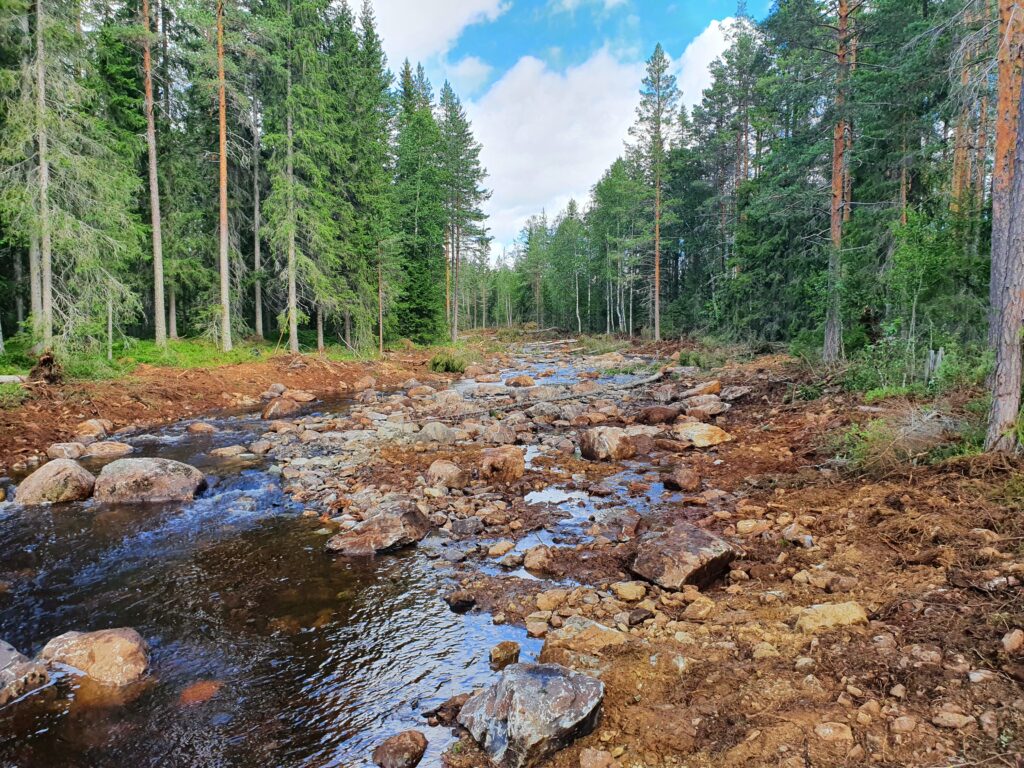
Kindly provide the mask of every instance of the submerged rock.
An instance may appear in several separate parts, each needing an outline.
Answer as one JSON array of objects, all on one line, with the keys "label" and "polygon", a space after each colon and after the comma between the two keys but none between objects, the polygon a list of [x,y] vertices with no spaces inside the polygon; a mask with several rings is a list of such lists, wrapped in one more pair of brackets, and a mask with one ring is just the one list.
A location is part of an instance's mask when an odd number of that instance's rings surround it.
[{"label": "submerged rock", "polygon": [[416,543],[425,537],[431,529],[430,522],[413,502],[402,500],[384,503],[373,516],[357,525],[351,530],[332,537],[327,543],[327,550],[349,556],[368,556],[390,552]]},{"label": "submerged rock", "polygon": [[632,439],[624,429],[613,427],[598,427],[586,431],[582,434],[580,447],[582,456],[587,459],[619,461],[633,457],[636,453],[636,447]]},{"label": "submerged rock", "polygon": [[375,764],[381,768],[414,768],[422,759],[428,744],[426,737],[421,732],[410,730],[399,734],[388,739],[374,749],[372,757]]},{"label": "submerged rock", "polygon": [[726,568],[737,552],[728,542],[704,530],[685,523],[679,523],[666,531],[647,534],[641,538],[631,570],[637,575],[666,589],[681,590],[684,585],[691,584],[703,587],[714,581]]},{"label": "submerged rock", "polygon": [[49,679],[45,666],[29,659],[7,643],[0,639],[0,708],[31,691],[46,684]]},{"label": "submerged rock", "polygon": [[96,480],[93,475],[74,461],[69,459],[55,459],[45,464],[26,478],[17,488],[16,501],[21,504],[30,505],[49,503],[62,503],[87,499],[92,494]]},{"label": "submerged rock", "polygon": [[39,658],[49,663],[60,663],[75,668],[91,679],[106,685],[123,686],[136,682],[144,676],[149,666],[148,647],[139,633],[130,628],[118,628],[85,633],[77,632],[68,632],[48,641]]},{"label": "submerged rock", "polygon": [[600,716],[605,686],[598,680],[554,664],[512,664],[505,669],[494,685],[469,699],[460,712],[458,720],[496,763],[504,768],[530,768],[593,730]]},{"label": "submerged rock", "polygon": [[159,458],[118,459],[105,466],[96,480],[95,496],[98,501],[113,503],[150,503],[191,500],[206,487],[206,479],[201,471],[185,463]]}]

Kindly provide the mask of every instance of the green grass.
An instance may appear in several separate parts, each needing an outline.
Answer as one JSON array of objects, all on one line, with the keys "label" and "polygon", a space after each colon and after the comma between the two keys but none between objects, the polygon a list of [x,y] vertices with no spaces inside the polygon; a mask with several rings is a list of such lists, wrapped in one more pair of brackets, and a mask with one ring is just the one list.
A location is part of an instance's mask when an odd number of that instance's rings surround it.
[{"label": "green grass", "polygon": [[895,398],[914,398],[925,397],[929,394],[927,387],[923,384],[913,384],[905,386],[884,386],[870,389],[864,393],[864,400],[866,404],[872,404]]},{"label": "green grass", "polygon": [[0,409],[4,409],[16,407],[31,397],[31,393],[19,384],[13,383],[0,383]]},{"label": "green grass", "polygon": [[441,349],[431,359],[428,364],[430,369],[435,372],[442,373],[463,373],[468,365],[466,357],[458,351],[451,349]]}]

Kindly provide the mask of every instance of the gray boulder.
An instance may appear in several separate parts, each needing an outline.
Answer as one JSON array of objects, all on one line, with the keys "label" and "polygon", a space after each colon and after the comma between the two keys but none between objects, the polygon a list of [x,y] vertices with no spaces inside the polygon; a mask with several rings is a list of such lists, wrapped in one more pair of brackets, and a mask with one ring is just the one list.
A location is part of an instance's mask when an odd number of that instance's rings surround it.
[{"label": "gray boulder", "polygon": [[166,502],[191,500],[206,487],[206,479],[202,472],[192,466],[168,459],[154,458],[118,459],[105,466],[96,480],[95,497],[98,501],[111,503]]},{"label": "gray boulder", "polygon": [[26,478],[17,488],[16,501],[21,504],[29,505],[77,501],[87,499],[94,491],[95,477],[76,462],[69,459],[55,459],[45,464]]},{"label": "gray boulder", "polygon": [[738,553],[727,541],[698,527],[684,523],[678,523],[667,531],[647,534],[641,538],[631,570],[637,575],[666,589],[677,590],[688,584],[705,587],[715,580],[727,567],[729,563]]},{"label": "gray boulder", "polygon": [[423,539],[431,530],[430,522],[412,501],[399,500],[383,503],[375,514],[349,531],[335,535],[327,543],[327,550],[348,556],[369,556],[393,551],[416,543]]},{"label": "gray boulder", "polygon": [[432,422],[425,425],[417,435],[417,442],[435,442],[443,444],[449,444],[455,442],[456,438],[456,431],[439,422]]},{"label": "gray boulder", "polygon": [[497,682],[489,688],[471,697],[462,708],[458,719],[496,764],[505,768],[531,768],[593,730],[599,720],[605,685],[597,679],[571,671],[557,664],[512,664],[505,668]]}]

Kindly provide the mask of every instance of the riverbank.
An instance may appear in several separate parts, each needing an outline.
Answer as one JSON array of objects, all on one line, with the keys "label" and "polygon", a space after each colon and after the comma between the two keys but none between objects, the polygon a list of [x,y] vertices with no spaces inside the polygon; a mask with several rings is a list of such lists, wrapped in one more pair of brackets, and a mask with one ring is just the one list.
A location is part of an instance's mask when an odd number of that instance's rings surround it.
[{"label": "riverbank", "polygon": [[[176,443],[195,431],[180,423],[143,450],[199,464],[208,476],[241,470],[246,500],[268,486],[288,500],[291,518],[260,534],[259,554],[225,567],[206,555],[202,571],[218,575],[158,586],[173,600],[184,583],[204,615],[274,637],[302,638],[302,646],[277,665],[317,701],[315,720],[294,723],[318,744],[318,726],[340,712],[335,693],[358,682],[362,705],[344,704],[349,731],[333,731],[321,758],[368,765],[371,746],[408,729],[426,733],[429,759],[457,768],[484,766],[487,758],[468,731],[446,729],[433,712],[446,697],[486,689],[503,677],[485,666],[499,640],[506,663],[517,644],[523,661],[553,662],[604,682],[598,725],[541,764],[558,768],[625,766],[800,766],[1013,764],[1024,719],[1024,641],[1022,481],[1019,464],[979,456],[890,465],[869,476],[836,459],[836,446],[855,424],[903,418],[906,402],[864,405],[859,397],[807,380],[808,372],[784,357],[763,357],[705,369],[689,367],[664,347],[589,355],[572,343],[518,345],[452,382],[395,376],[397,390],[353,380],[344,405],[311,404],[305,412],[278,419],[211,422],[206,445]],[[234,551],[233,513],[215,525],[222,503],[200,498],[198,530],[218,530],[217,550]],[[258,738],[245,752],[292,766],[308,762],[274,747],[303,737],[287,727],[267,742]],[[193,683],[173,650],[154,663],[154,680]],[[17,621],[20,578],[27,596],[43,578],[14,574],[6,618]],[[166,643],[166,618],[144,618],[140,632]],[[246,572],[245,598],[210,599]],[[333,658],[357,639],[367,656],[348,659],[336,674]],[[27,650],[46,633],[0,628]],[[414,694],[402,695],[389,668],[416,682]],[[31,552],[35,525],[26,525],[16,549]],[[86,505],[74,517],[84,525],[104,510]],[[347,572],[365,574],[341,589],[335,579]],[[247,681],[226,682],[214,702]],[[812,400],[792,397],[799,387],[817,394]],[[372,683],[359,677],[364,666],[375,669]],[[233,703],[243,713],[254,705],[243,698]],[[140,734],[151,725],[140,708]]]}]

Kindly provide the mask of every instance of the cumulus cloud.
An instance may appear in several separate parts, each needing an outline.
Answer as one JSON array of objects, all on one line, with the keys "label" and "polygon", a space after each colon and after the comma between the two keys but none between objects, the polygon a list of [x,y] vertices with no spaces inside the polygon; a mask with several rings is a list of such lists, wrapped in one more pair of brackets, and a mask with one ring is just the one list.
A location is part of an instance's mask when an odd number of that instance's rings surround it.
[{"label": "cumulus cloud", "polygon": [[477,56],[467,56],[454,63],[447,64],[444,68],[446,76],[450,81],[457,92],[464,97],[471,96],[480,90],[488,81],[494,68]]},{"label": "cumulus cloud", "polygon": [[709,68],[711,63],[721,55],[729,45],[728,32],[736,19],[730,17],[719,21],[712,21],[707,28],[691,41],[681,56],[675,62],[675,71],[683,102],[688,108],[700,102],[703,91],[711,85],[712,79]]},{"label": "cumulus cloud", "polygon": [[[490,174],[488,185],[494,192],[487,208],[497,253],[512,241],[528,217],[544,209],[553,218],[573,196],[582,203],[609,164],[623,152],[623,143],[634,120],[645,65],[605,46],[583,63],[561,73],[533,56],[523,57],[478,98],[466,104],[477,135],[484,147],[481,157]],[[703,90],[712,83],[707,67],[728,47],[727,31],[733,19],[713,22],[689,44],[673,65],[686,106],[699,102]],[[576,4],[589,0],[559,0]]]},{"label": "cumulus cloud", "polygon": [[511,241],[526,219],[544,207],[552,217],[572,196],[582,202],[607,165],[622,152],[622,141],[633,119],[643,67],[641,62],[621,62],[604,47],[584,62],[563,72],[553,70],[537,57],[524,56],[479,99],[466,104],[477,136],[483,145],[482,159],[490,174],[488,182],[494,193],[487,207],[497,249]]},{"label": "cumulus cloud", "polygon": [[465,28],[474,24],[495,21],[512,6],[509,0],[400,0],[377,0],[374,5],[379,30],[392,67],[397,68],[406,57],[415,63],[442,59],[451,49]]}]

